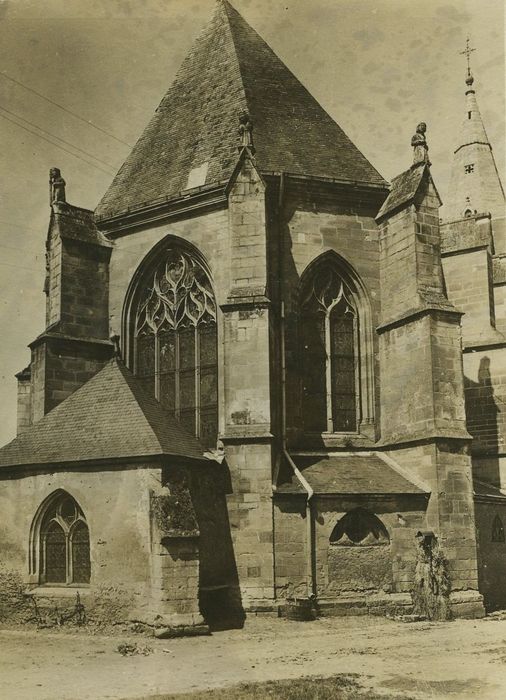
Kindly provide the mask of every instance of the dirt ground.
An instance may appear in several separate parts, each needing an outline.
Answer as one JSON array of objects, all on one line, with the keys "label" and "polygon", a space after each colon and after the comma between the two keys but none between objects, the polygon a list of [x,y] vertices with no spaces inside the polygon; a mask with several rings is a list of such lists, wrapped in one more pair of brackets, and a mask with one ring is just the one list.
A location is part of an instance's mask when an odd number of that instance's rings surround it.
[{"label": "dirt ground", "polygon": [[[168,693],[192,692],[244,682],[355,673],[362,684],[388,697],[498,700],[506,697],[506,620],[489,619],[440,623],[404,623],[369,617],[328,618],[304,623],[260,617],[248,619],[245,629],[220,632],[205,637],[159,640],[131,633],[112,636],[92,635],[83,630],[0,630],[0,699],[5,700],[130,700]],[[146,653],[123,657],[117,647],[126,643],[135,645]]]}]

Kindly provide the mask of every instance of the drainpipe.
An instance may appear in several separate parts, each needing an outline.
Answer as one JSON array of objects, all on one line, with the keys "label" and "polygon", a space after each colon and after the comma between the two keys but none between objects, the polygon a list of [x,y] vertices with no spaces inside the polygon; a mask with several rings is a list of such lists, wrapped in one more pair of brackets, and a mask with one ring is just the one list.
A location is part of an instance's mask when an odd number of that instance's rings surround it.
[{"label": "drainpipe", "polygon": [[281,441],[282,451],[284,456],[307,495],[306,500],[306,565],[307,593],[308,597],[316,596],[316,583],[314,574],[315,560],[312,543],[313,539],[313,516],[312,499],[314,492],[310,485],[299,470],[288,452],[286,442],[286,373],[285,350],[285,306],[283,298],[283,276],[284,248],[282,215],[285,190],[285,174],[282,170],[280,177],[278,207],[278,239],[279,243],[278,252],[278,278],[279,282],[278,295],[280,303],[280,315],[281,337],[280,347],[281,363],[281,431],[282,437]]}]

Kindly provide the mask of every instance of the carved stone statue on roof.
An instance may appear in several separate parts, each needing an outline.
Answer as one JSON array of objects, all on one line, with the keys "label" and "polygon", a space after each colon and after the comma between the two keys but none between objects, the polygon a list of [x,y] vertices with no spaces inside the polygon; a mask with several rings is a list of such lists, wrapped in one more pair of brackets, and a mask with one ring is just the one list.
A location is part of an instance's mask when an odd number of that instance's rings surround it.
[{"label": "carved stone statue on roof", "polygon": [[253,126],[250,120],[248,112],[244,111],[239,115],[239,127],[238,132],[240,137],[240,141],[239,150],[247,146],[254,154],[253,137],[252,139]]},{"label": "carved stone statue on roof", "polygon": [[60,169],[56,168],[50,168],[50,204],[57,202],[66,202],[66,197],[65,188],[66,184],[64,180],[61,175]]},{"label": "carved stone statue on roof", "polygon": [[411,140],[411,144],[414,149],[413,160],[413,165],[424,164],[431,165],[428,156],[428,147],[425,134],[427,127],[426,123],[422,122],[416,126],[416,131]]}]

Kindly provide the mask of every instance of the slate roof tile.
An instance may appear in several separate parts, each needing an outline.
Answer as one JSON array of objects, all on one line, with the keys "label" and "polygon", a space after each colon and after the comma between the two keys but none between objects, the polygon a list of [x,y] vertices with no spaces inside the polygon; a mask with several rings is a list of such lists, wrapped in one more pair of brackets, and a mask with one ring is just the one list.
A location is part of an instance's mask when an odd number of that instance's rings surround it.
[{"label": "slate roof tile", "polygon": [[218,0],[216,10],[210,22],[197,39],[153,117],[114,179],[95,212],[98,219],[105,219],[161,198],[175,197],[186,188],[190,171],[208,163],[205,186],[229,180],[237,161],[239,115],[246,110],[250,114],[258,168],[262,172],[289,172],[302,175],[328,177],[385,186],[385,181],[339,127],[261,38],[226,0]]},{"label": "slate roof tile", "polygon": [[[362,454],[323,456],[319,455],[311,456],[293,456],[294,462],[316,495],[331,494],[339,495],[374,494],[423,494],[427,492],[413,483],[404,476],[389,463],[375,453]],[[291,478],[277,487],[277,493],[291,494],[303,493],[298,479],[294,474]]]},{"label": "slate roof tile", "polygon": [[82,461],[112,459],[163,455],[200,460],[204,460],[203,449],[198,440],[188,432],[169,414],[165,411],[156,399],[145,391],[140,381],[121,363],[114,358],[90,380],[30,428],[0,450],[0,467],[69,463]]}]

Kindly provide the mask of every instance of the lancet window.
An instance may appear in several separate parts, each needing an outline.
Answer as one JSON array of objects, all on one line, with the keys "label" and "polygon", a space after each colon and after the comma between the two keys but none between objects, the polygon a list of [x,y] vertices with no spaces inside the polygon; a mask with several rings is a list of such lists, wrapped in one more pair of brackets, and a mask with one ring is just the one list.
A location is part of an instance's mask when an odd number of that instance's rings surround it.
[{"label": "lancet window", "polygon": [[359,358],[358,351],[359,339],[357,310],[351,290],[339,274],[335,266],[330,261],[317,266],[303,288],[301,305],[302,365],[302,389],[304,429],[308,432],[356,432],[359,418]]},{"label": "lancet window", "polygon": [[202,264],[187,252],[173,247],[166,252],[162,259],[144,280],[136,307],[134,341],[135,371],[149,391],[153,393],[163,406],[206,445],[215,445],[217,434],[217,345],[216,304],[209,276]]}]

